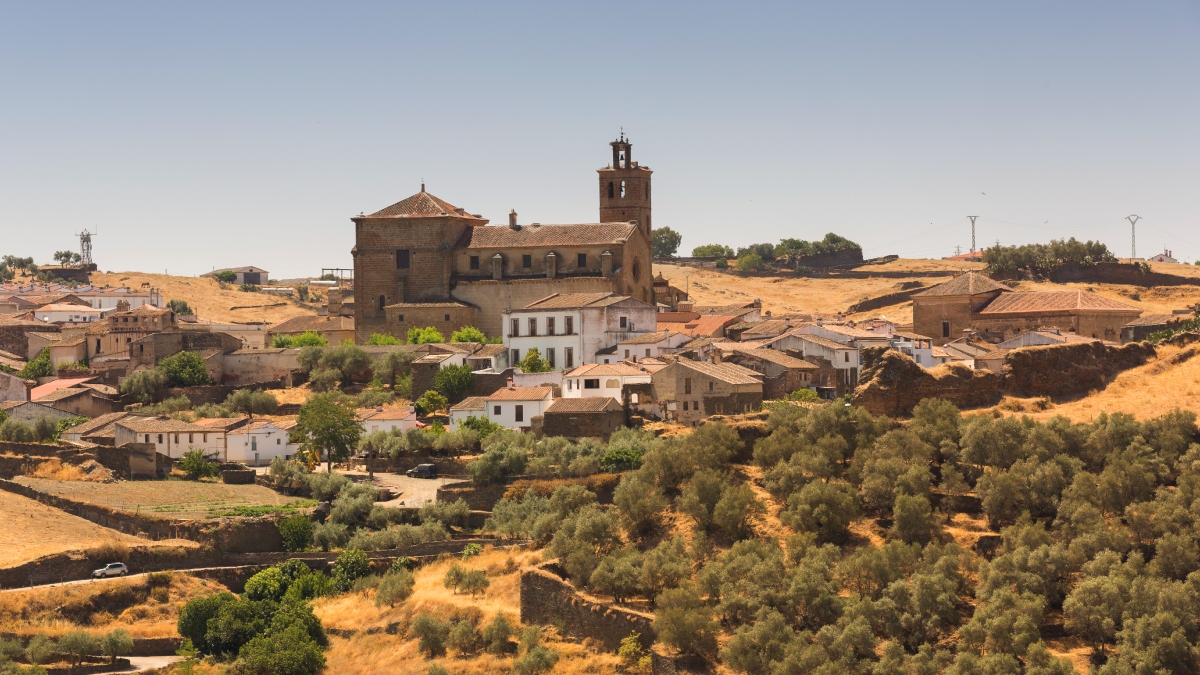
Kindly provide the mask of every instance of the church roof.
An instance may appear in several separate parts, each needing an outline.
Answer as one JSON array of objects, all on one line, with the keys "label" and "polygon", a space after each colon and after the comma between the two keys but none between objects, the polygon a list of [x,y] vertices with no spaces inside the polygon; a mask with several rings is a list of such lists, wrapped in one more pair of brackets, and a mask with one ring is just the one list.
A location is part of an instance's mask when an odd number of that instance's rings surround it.
[{"label": "church roof", "polygon": [[1081,311],[1140,312],[1138,308],[1120,302],[1088,291],[1078,290],[1066,291],[1017,292],[1001,295],[977,313],[985,316],[1042,312]]},{"label": "church roof", "polygon": [[455,206],[425,191],[422,185],[422,191],[390,206],[369,215],[368,217],[425,217],[460,216],[474,219],[479,217],[465,212],[463,208]]},{"label": "church roof", "polygon": [[462,235],[455,246],[461,249],[493,249],[500,248],[624,244],[637,228],[637,224],[632,222],[611,222],[604,223],[541,225],[537,224],[514,227],[500,225],[468,228]]},{"label": "church roof", "polygon": [[968,272],[950,280],[932,287],[913,296],[915,297],[973,295],[997,290],[1004,291],[1010,291],[1014,289],[995,281],[985,275],[974,272]]}]

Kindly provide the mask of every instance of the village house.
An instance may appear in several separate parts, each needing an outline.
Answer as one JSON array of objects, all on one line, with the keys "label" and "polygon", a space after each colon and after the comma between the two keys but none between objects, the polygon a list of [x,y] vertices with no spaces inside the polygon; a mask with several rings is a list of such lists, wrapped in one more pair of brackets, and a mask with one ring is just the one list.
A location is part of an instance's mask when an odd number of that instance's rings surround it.
[{"label": "village house", "polygon": [[790,356],[778,350],[762,348],[752,349],[735,348],[724,362],[736,364],[762,374],[762,399],[782,399],[792,392],[802,389],[810,389],[816,386],[816,374],[820,367],[807,361]]},{"label": "village house", "polygon": [[243,266],[245,267],[226,268],[203,274],[202,277],[210,277],[215,278],[219,275],[231,272],[235,275],[235,279],[232,283],[238,285],[248,284],[259,286],[266,284],[269,280],[269,275],[266,270],[252,266]]},{"label": "village house", "polygon": [[1051,328],[1042,330],[1030,331],[1021,334],[997,344],[997,348],[1008,349],[1015,349],[1023,347],[1066,344],[1073,343],[1086,343],[1097,342],[1097,339],[1082,336],[1071,333],[1064,333],[1058,329]]},{"label": "village house", "polygon": [[[786,334],[776,342],[777,348],[792,356],[817,364],[814,386],[833,387],[836,395],[841,396],[857,386],[860,368],[860,349],[853,344],[856,340],[850,339],[845,343],[805,331],[813,326],[806,326]],[[878,344],[876,340],[871,340],[872,345]],[[843,339],[848,337],[834,333]],[[886,345],[886,337],[882,343]]]},{"label": "village house", "polygon": [[33,311],[36,319],[50,323],[66,324],[89,323],[98,321],[104,316],[104,311],[86,305],[58,303],[41,306]]},{"label": "village house", "polygon": [[542,432],[547,436],[561,436],[573,440],[584,438],[597,438],[606,442],[614,432],[626,425],[626,412],[620,401],[608,396],[580,398],[561,398],[554,401],[545,411],[542,416]]},{"label": "village house", "polygon": [[67,302],[85,304],[95,309],[102,310],[115,309],[121,301],[129,308],[135,308],[147,304],[162,307],[162,298],[159,290],[144,282],[138,291],[128,287],[104,287],[87,284],[83,285],[72,285],[57,283],[19,284],[0,284],[0,314],[18,311],[7,309],[13,299],[23,300],[21,312],[54,302]]},{"label": "village house", "polygon": [[664,312],[656,314],[656,325],[655,330],[681,333],[690,337],[720,338],[725,336],[726,327],[740,322],[740,317],[729,315],[702,315],[696,312],[688,311]]},{"label": "village house", "polygon": [[0,365],[4,368],[0,368],[0,372],[4,372],[5,368],[10,369],[14,372],[21,372],[26,366],[28,361],[25,357],[6,351],[0,350]]},{"label": "village house", "polygon": [[615,354],[619,359],[636,361],[642,358],[651,358],[666,354],[673,353],[694,338],[682,333],[663,330],[635,336],[621,341],[615,345]]},{"label": "village house", "polygon": [[561,390],[563,398],[602,397],[610,397],[623,401],[622,391],[627,384],[642,384],[651,382],[651,375],[643,368],[624,363],[612,364],[588,364],[564,373]]},{"label": "village house", "polygon": [[363,425],[366,433],[389,432],[396,430],[405,431],[423,426],[417,419],[415,408],[411,405],[406,408],[393,407],[385,408],[381,405],[374,408],[362,409],[358,410],[358,418]]},{"label": "village house", "polygon": [[255,467],[268,465],[276,456],[288,459],[302,447],[298,444],[290,442],[289,433],[296,423],[294,420],[286,421],[277,421],[266,419],[252,419],[241,425],[226,431],[226,454],[222,461],[239,463]]},{"label": "village house", "polygon": [[117,422],[129,418],[151,419],[153,417],[132,412],[119,411],[98,416],[90,420],[64,430],[60,435],[61,440],[72,442],[82,442],[111,447],[115,445],[115,429]]},{"label": "village house", "polygon": [[264,342],[265,346],[273,346],[274,339],[278,336],[290,337],[294,338],[307,332],[313,332],[321,336],[331,345],[337,345],[347,340],[355,341],[355,321],[353,317],[304,315],[291,318],[267,328]]},{"label": "village house", "polygon": [[423,184],[420,192],[372,214],[354,217],[355,326],[360,344],[374,332],[403,336],[410,327],[436,326],[445,333],[472,324],[491,336],[501,335],[508,327],[500,321],[505,310],[524,307],[553,293],[609,294],[633,297],[653,308],[650,238],[651,226],[651,170],[631,160],[631,144],[624,137],[611,143],[614,161],[599,171],[599,222],[567,225],[519,224],[516,212],[510,212],[507,226],[487,226],[488,220],[426,192]]},{"label": "village house", "polygon": [[517,430],[528,430],[531,426],[533,417],[541,415],[553,401],[553,389],[549,387],[519,387],[511,386],[500,389],[486,397],[486,412],[489,420],[506,428]]},{"label": "village house", "polygon": [[473,372],[500,372],[509,367],[508,358],[508,349],[502,344],[484,344],[476,351],[466,356],[466,363],[471,367]]},{"label": "village house", "polygon": [[449,429],[456,430],[469,418],[473,417],[488,420],[487,407],[487,397],[481,396],[469,396],[449,408]]},{"label": "village house", "polygon": [[637,407],[651,416],[694,427],[703,419],[715,414],[737,414],[758,410],[763,400],[762,375],[736,364],[698,362],[682,359],[652,374],[650,400],[640,401]]},{"label": "village house", "polygon": [[605,358],[618,360],[600,353],[638,335],[652,331],[655,324],[655,307],[636,299],[605,293],[581,294],[562,294],[556,293],[516,310],[507,310],[503,313],[507,329],[502,342],[509,353],[509,364],[514,366],[535,347],[553,370],[569,369],[582,364],[596,363]]},{"label": "village house", "polygon": [[760,299],[722,305],[694,305],[690,303],[679,303],[678,312],[694,312],[704,316],[731,316],[742,322],[756,322],[762,320],[762,304]]},{"label": "village house", "polygon": [[9,418],[32,424],[36,422],[40,417],[45,417],[56,423],[60,420],[75,416],[71,412],[60,410],[47,404],[38,402],[9,400],[0,402],[0,408]]},{"label": "village house", "polygon": [[673,311],[677,308],[679,304],[688,301],[688,293],[683,290],[673,286],[660,273],[652,280],[654,299],[656,306],[659,311]]},{"label": "village house", "polygon": [[889,343],[892,348],[910,357],[919,365],[925,368],[930,368],[947,361],[947,357],[935,357],[933,353],[934,347],[932,338],[905,331],[896,331],[891,334]]},{"label": "village house", "polygon": [[1085,290],[1019,292],[980,273],[969,272],[913,295],[913,329],[916,333],[934,336],[935,344],[942,345],[970,330],[1008,338],[1030,330],[1051,327],[1076,334],[1114,342],[1120,339],[1122,327],[1139,317],[1142,310]]},{"label": "village house", "polygon": [[222,460],[226,457],[227,442],[225,429],[191,424],[177,420],[163,417],[148,418],[136,417],[127,417],[116,422],[114,430],[114,445],[118,447],[131,443],[153,444],[156,452],[173,459],[179,459],[183,454],[195,450],[202,450],[206,457]]},{"label": "village house", "polygon": [[34,388],[30,393],[31,400],[77,416],[93,418],[118,411],[123,408],[118,391],[110,387],[92,383],[93,378],[60,378]]},{"label": "village house", "polygon": [[27,381],[20,377],[6,372],[0,371],[0,401],[26,401],[30,400],[30,393],[32,381]]}]

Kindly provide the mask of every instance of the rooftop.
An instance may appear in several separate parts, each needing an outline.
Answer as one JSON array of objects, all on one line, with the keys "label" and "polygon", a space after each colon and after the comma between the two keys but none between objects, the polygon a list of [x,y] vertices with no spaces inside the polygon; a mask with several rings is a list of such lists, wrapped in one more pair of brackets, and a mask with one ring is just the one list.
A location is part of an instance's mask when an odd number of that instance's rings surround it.
[{"label": "rooftop", "polygon": [[623,406],[612,397],[584,397],[580,398],[560,398],[556,400],[546,409],[544,413],[575,413],[598,412],[621,410]]},{"label": "rooftop", "polygon": [[525,306],[524,309],[564,309],[582,307],[601,307],[613,304],[630,298],[606,292],[600,293],[557,293],[538,300]]},{"label": "rooftop", "polygon": [[758,373],[747,368],[730,363],[712,363],[680,359],[677,364],[731,384],[739,385],[752,384],[761,384]]},{"label": "rooftop", "polygon": [[88,421],[70,428],[68,433],[84,436],[91,435],[105,427],[112,425],[116,422],[131,416],[143,417],[143,416],[128,412],[122,411],[101,415]]},{"label": "rooftop", "polygon": [[1024,313],[1074,311],[1082,310],[1108,312],[1141,312],[1137,308],[1094,293],[1082,290],[1063,291],[1013,292],[1000,295],[976,313],[983,315],[1016,314]]},{"label": "rooftop", "polygon": [[913,295],[913,297],[972,295],[996,291],[1014,291],[1010,287],[995,281],[983,274],[971,271]]},{"label": "rooftop", "polygon": [[735,348],[735,352],[774,363],[787,368],[810,370],[815,370],[819,367],[807,361],[790,356],[777,350],[769,349],[741,349]]},{"label": "rooftop", "polygon": [[643,375],[647,374],[644,370],[638,367],[624,363],[616,363],[612,364],[590,364],[582,365],[564,373],[564,377],[603,376],[622,376]]},{"label": "rooftop", "polygon": [[475,396],[467,397],[458,403],[450,407],[450,411],[461,410],[482,410],[486,408],[487,397]]},{"label": "rooftop", "polygon": [[711,337],[727,326],[737,322],[737,317],[722,315],[706,315],[694,320],[683,323],[663,322],[659,319],[656,329],[682,333],[694,337]]},{"label": "rooftop", "polygon": [[815,335],[799,333],[793,333],[795,337],[810,343],[833,349],[855,349],[852,346],[834,341],[826,338]]},{"label": "rooftop", "polygon": [[618,344],[627,345],[655,344],[666,340],[669,336],[671,331],[662,330],[638,335],[622,341]]},{"label": "rooftop", "polygon": [[498,390],[485,398],[489,401],[530,401],[543,400],[552,396],[553,391],[549,386],[543,387],[515,387],[510,389],[506,387]]},{"label": "rooftop", "polygon": [[479,220],[483,219],[466,212],[463,208],[455,206],[425,191],[423,184],[420,192],[367,216],[377,218],[391,217],[400,218],[409,218],[456,216]]},{"label": "rooftop", "polygon": [[490,249],[522,247],[622,245],[639,227],[633,222],[610,222],[606,223],[531,225],[519,226],[515,229],[505,225],[474,227],[466,229],[454,247],[461,249]]},{"label": "rooftop", "polygon": [[285,333],[301,333],[309,331],[319,332],[324,331],[350,331],[354,330],[354,317],[304,315],[291,318],[270,327],[269,332],[278,334]]},{"label": "rooftop", "polygon": [[31,390],[30,395],[31,400],[37,400],[56,390],[75,387],[93,379],[92,377],[85,377],[83,378],[65,378],[57,379],[37,387]]}]

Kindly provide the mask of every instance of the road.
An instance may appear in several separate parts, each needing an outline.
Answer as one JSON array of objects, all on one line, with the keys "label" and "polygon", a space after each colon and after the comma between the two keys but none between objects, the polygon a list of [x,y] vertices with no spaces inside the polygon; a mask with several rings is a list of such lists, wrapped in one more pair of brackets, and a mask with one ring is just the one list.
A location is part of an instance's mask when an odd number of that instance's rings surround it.
[{"label": "road", "polygon": [[119,673],[132,673],[166,667],[171,664],[182,660],[182,657],[176,656],[147,656],[143,657],[126,657],[130,662],[130,667],[123,670],[104,671],[98,675],[107,675]]},{"label": "road", "polygon": [[[387,507],[410,506],[422,506],[429,502],[436,502],[436,492],[439,487],[447,483],[462,482],[461,478],[445,478],[427,479],[411,478],[401,474],[376,472],[374,476],[374,481],[377,486],[391,489],[396,495],[392,500],[379,503]],[[367,472],[348,471],[344,472],[346,476],[367,477]]]}]

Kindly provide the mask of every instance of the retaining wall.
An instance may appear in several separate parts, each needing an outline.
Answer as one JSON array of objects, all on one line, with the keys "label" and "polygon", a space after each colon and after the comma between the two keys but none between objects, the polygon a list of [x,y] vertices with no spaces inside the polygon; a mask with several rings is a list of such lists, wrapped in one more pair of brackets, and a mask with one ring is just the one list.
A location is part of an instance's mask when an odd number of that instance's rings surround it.
[{"label": "retaining wall", "polygon": [[656,638],[652,615],[607,604],[579,593],[566,581],[544,566],[522,569],[520,577],[520,621],[526,624],[552,624],[560,627],[564,634],[577,639],[591,638],[603,644],[606,649],[616,652],[621,641],[635,631],[640,634],[640,640],[644,648],[649,648]]}]

